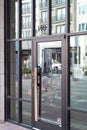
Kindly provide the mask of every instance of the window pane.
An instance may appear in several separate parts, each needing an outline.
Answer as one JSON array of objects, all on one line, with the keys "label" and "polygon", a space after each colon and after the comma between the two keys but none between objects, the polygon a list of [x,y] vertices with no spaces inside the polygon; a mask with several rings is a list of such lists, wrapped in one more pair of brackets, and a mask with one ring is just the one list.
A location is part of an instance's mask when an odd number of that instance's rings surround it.
[{"label": "window pane", "polygon": [[70,75],[71,73],[70,78],[70,82],[71,90],[70,88],[71,95],[70,100],[71,98],[71,107],[72,107],[80,109],[86,109],[87,111],[87,37],[86,35],[84,36],[75,36],[70,38]]},{"label": "window pane", "polygon": [[65,25],[57,25],[56,28],[56,33],[64,33],[65,31]]},{"label": "window pane", "polygon": [[10,15],[10,19],[9,22],[10,24],[9,23],[10,29],[10,36],[11,40],[13,38],[18,38],[18,0],[10,0],[10,13],[9,11]]},{"label": "window pane", "polygon": [[31,74],[32,70],[32,62],[31,58],[32,60],[31,53],[31,41],[22,41],[22,98],[31,100],[31,83],[32,79],[30,78],[32,78]]},{"label": "window pane", "polygon": [[22,102],[22,123],[29,125],[31,125],[31,103],[26,102]]},{"label": "window pane", "polygon": [[70,128],[71,126],[70,130],[87,130],[87,113],[75,112],[72,111],[71,114],[71,123]]},{"label": "window pane", "polygon": [[43,23],[47,23],[47,11],[43,11],[42,13],[41,11],[41,22]]},{"label": "window pane", "polygon": [[12,100],[10,100],[10,119],[16,121],[18,121],[18,101]]},{"label": "window pane", "polygon": [[22,28],[21,26],[22,34],[22,38],[26,38],[31,36],[32,33],[30,32],[32,32],[31,27],[32,26],[31,23],[31,0],[25,1],[27,0],[22,0]]},{"label": "window pane", "polygon": [[52,24],[51,27],[52,25],[51,32],[52,34],[56,34],[65,33],[65,25],[66,11],[66,0],[52,0],[52,13],[51,11],[52,15],[51,20],[52,20]]},{"label": "window pane", "polygon": [[71,22],[70,32],[86,31],[87,31],[86,25],[87,21],[87,1],[86,0],[80,1],[82,0],[72,0],[70,4],[70,24]]},{"label": "window pane", "polygon": [[36,19],[35,23],[36,21],[35,25],[36,24],[35,30],[36,34],[35,32],[36,36],[47,35],[47,23],[48,17],[47,4],[47,0],[39,0],[41,1],[36,1]]},{"label": "window pane", "polygon": [[[61,41],[56,41],[52,42],[44,42],[38,43],[37,54],[38,52],[37,63],[40,68],[41,66],[41,77],[40,75],[41,81],[41,89],[38,84],[38,110],[40,111],[40,115],[37,115],[42,119],[54,122],[61,127],[62,127],[61,110],[62,109],[61,106],[62,100],[61,89],[62,83],[61,85],[62,77],[62,68],[61,64],[62,60],[62,56]],[[60,123],[58,124],[57,120],[60,120]]]},{"label": "window pane", "polygon": [[18,66],[19,62],[18,59],[19,55],[18,57],[18,51],[19,47],[17,42],[15,43],[10,43],[10,58],[9,63],[10,61],[9,66],[10,64],[9,68],[10,66],[10,96],[17,97],[18,97],[18,85],[19,87],[18,82],[18,69],[19,71]]}]

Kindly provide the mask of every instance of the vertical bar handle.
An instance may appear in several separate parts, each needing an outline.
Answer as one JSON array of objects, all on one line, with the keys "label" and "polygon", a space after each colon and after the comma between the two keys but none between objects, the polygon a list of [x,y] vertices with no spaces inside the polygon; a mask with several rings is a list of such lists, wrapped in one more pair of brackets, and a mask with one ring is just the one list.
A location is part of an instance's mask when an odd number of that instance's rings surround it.
[{"label": "vertical bar handle", "polygon": [[37,120],[38,122],[38,96],[37,83],[37,67],[35,67],[34,70],[34,108],[35,118],[34,116],[36,122]]}]

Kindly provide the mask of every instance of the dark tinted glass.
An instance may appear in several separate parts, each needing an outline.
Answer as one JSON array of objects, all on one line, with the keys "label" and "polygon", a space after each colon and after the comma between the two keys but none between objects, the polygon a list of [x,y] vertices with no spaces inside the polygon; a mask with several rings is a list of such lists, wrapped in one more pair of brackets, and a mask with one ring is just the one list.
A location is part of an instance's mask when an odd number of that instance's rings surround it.
[{"label": "dark tinted glass", "polygon": [[18,0],[10,0],[10,9],[9,7],[10,13],[10,19],[8,19],[9,21],[10,30],[9,28],[10,31],[10,37],[11,39],[18,38]]},{"label": "dark tinted glass", "polygon": [[10,53],[10,58],[9,62],[11,63],[9,63],[10,67],[9,65],[10,69],[9,67],[10,71],[10,96],[17,97],[18,97],[18,88],[19,84],[18,86],[19,81],[18,83],[19,76],[18,72],[19,74],[19,64],[18,66],[19,62],[18,58],[19,59],[18,53],[19,49],[18,42],[15,43],[10,43],[10,51],[9,55]]},{"label": "dark tinted glass", "polygon": [[10,100],[10,119],[16,121],[18,121],[18,101],[12,100]]},{"label": "dark tinted glass", "polygon": [[22,123],[29,125],[31,125],[31,103],[26,102],[22,102]]},{"label": "dark tinted glass", "polygon": [[71,113],[71,117],[70,130],[87,130],[87,113],[75,112],[72,111]]}]

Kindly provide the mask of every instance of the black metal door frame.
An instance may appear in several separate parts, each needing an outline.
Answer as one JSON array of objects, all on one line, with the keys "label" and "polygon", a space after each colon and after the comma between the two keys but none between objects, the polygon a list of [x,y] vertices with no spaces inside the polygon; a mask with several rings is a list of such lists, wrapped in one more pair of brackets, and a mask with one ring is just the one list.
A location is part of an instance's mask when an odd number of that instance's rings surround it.
[{"label": "black metal door frame", "polygon": [[[36,38],[33,40],[32,47],[32,123],[33,129],[35,128],[43,130],[49,130],[47,129],[58,130],[66,130],[67,113],[67,107],[66,109],[67,104],[65,103],[67,103],[66,98],[66,88],[67,76],[66,69],[67,65],[66,67],[67,63],[66,64],[67,60],[67,52],[66,54],[67,48],[65,35],[60,35],[58,36],[52,36],[48,37]],[[35,94],[34,90],[35,92],[34,87],[35,77],[34,73],[34,69],[37,65],[37,43],[42,42],[51,42],[53,41],[61,41],[62,43],[62,85],[61,89],[62,93],[62,128],[60,128],[56,125],[52,124],[54,123],[45,122],[41,120],[36,122],[35,119],[35,109],[34,111],[35,106],[34,101],[35,103],[34,92]]]}]

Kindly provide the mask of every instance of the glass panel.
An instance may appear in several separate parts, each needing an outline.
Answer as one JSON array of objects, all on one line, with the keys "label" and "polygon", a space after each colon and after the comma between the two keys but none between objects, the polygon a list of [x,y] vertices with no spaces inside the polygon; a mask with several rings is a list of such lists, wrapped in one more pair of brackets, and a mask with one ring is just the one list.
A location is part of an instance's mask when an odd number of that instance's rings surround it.
[{"label": "glass panel", "polygon": [[18,121],[18,101],[12,100],[10,100],[10,119],[16,121]]},{"label": "glass panel", "polygon": [[19,71],[18,64],[19,64],[18,57],[18,52],[19,46],[17,42],[15,43],[10,43],[10,64],[9,62],[10,66],[10,96],[18,97],[18,69]]},{"label": "glass panel", "polygon": [[71,90],[70,88],[71,96],[71,107],[77,108],[80,109],[86,109],[87,111],[87,37],[86,35],[84,36],[75,36],[70,38],[70,65],[71,63],[70,70],[70,80]]},{"label": "glass panel", "polygon": [[22,0],[22,28],[21,26],[22,32],[22,38],[26,38],[31,36],[32,32],[31,27],[31,0],[27,0],[26,2],[26,0]]},{"label": "glass panel", "polygon": [[10,36],[11,40],[13,38],[18,38],[18,0],[10,0],[10,20],[9,23],[10,21],[9,27],[10,25]]},{"label": "glass panel", "polygon": [[71,126],[70,124],[71,128],[70,130],[87,130],[87,113],[75,112],[71,112]]},{"label": "glass panel", "polygon": [[82,0],[72,0],[70,4],[70,32],[83,31],[87,31],[87,16],[86,18],[87,14],[87,1],[86,0],[80,1]]},{"label": "glass panel", "polygon": [[52,0],[52,14],[51,21],[52,19],[52,23],[51,27],[52,25],[51,32],[52,34],[56,34],[65,33],[65,24],[66,10],[66,0]]},{"label": "glass panel", "polygon": [[48,16],[47,12],[48,14],[47,7],[47,1],[49,0],[38,0],[40,1],[36,1],[36,22],[35,20],[36,24],[35,30],[36,32],[36,36],[45,35],[47,35],[47,24]]},{"label": "glass panel", "polygon": [[61,45],[61,41],[53,41],[55,42],[50,42],[38,43],[38,66],[40,66],[42,70],[41,81],[42,86],[41,91],[41,118],[55,122],[55,123],[61,127],[62,126],[61,121],[61,77],[62,79],[61,75],[62,71],[61,64],[61,58],[62,54]]},{"label": "glass panel", "polygon": [[31,83],[32,79],[31,75],[32,67],[32,62],[31,58],[32,60],[31,53],[31,41],[22,41],[22,98],[25,98],[31,100]]},{"label": "glass panel", "polygon": [[26,102],[22,102],[22,123],[26,124],[31,125],[31,103]]}]

